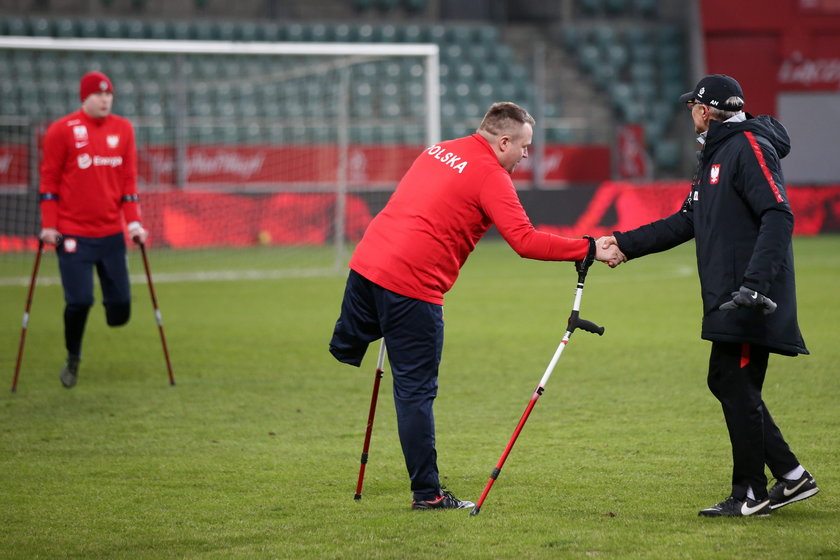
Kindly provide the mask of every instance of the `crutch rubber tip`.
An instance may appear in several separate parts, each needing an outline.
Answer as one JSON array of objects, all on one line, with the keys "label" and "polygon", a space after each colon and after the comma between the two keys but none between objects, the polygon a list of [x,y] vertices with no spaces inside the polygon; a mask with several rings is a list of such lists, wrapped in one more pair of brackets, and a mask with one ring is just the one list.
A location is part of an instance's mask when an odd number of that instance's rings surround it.
[{"label": "crutch rubber tip", "polygon": [[471,516],[475,516],[479,514],[480,510],[480,507],[475,505],[470,514]]},{"label": "crutch rubber tip", "polygon": [[362,497],[362,495],[357,493],[354,496],[354,500],[360,500]]}]

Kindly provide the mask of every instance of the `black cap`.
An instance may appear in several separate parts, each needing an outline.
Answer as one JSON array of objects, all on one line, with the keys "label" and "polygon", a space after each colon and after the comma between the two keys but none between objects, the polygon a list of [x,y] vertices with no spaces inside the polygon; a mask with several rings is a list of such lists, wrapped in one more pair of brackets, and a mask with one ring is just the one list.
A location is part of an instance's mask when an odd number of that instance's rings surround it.
[{"label": "black cap", "polygon": [[[742,89],[738,82],[732,77],[721,74],[713,74],[702,78],[697,84],[693,91],[684,94],[678,99],[682,103],[699,103],[726,111],[741,111],[744,105],[744,97]],[[726,103],[731,97],[738,97],[737,101]]]}]

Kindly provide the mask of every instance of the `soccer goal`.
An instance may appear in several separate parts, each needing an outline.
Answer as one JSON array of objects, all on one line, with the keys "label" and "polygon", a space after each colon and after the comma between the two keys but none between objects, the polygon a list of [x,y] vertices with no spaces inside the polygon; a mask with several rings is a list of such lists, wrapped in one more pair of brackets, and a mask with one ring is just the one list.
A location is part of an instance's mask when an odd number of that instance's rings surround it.
[{"label": "soccer goal", "polygon": [[31,259],[39,227],[38,190],[41,139],[50,122],[79,108],[78,79],[88,71],[99,70],[110,76],[115,88],[114,113],[130,118],[136,129],[141,207],[162,280],[168,274],[199,278],[316,274],[342,271],[352,243],[358,240],[373,215],[384,205],[400,178],[422,148],[440,140],[439,50],[437,44],[256,42],[95,39],[66,39],[0,36],[0,190],[0,261],[6,276],[20,275]]}]

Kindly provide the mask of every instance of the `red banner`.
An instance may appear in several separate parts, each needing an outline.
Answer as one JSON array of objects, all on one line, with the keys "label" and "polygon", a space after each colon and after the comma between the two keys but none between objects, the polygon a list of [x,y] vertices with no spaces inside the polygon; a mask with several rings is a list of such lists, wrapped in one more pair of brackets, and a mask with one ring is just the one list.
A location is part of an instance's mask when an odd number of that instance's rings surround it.
[{"label": "red banner", "polygon": [[[634,183],[626,182],[606,182],[599,188],[578,220],[574,225],[564,226],[540,225],[541,229],[566,236],[577,237],[585,234],[595,236],[610,235],[614,231],[626,231],[668,216],[679,210],[689,192],[688,182],[684,181]],[[836,231],[840,217],[840,186],[826,187],[789,187],[785,190],[795,218],[794,235],[814,235],[826,231]],[[612,215],[616,216],[615,223],[604,223],[604,219]]]},{"label": "red banner", "polygon": [[[138,151],[138,180],[142,191],[166,189],[176,184],[176,177],[183,173],[186,189],[209,190],[263,189],[275,191],[284,189],[317,188],[332,189],[339,180],[340,169],[339,148],[335,145],[304,145],[192,146],[187,149],[183,170],[176,170],[175,148],[168,146],[147,147]],[[348,151],[344,172],[348,186],[354,190],[393,189],[422,150],[423,146],[382,144],[378,145],[352,145]],[[550,185],[564,185],[570,183],[597,183],[610,178],[610,151],[608,146],[548,145],[544,157],[545,181]],[[27,145],[0,145],[0,189],[24,190],[30,181]],[[531,160],[524,159],[513,175],[515,181],[531,182]]]},{"label": "red banner", "polygon": [[11,190],[24,190],[27,186],[29,182],[29,168],[28,157],[29,151],[26,145],[14,144],[0,144],[0,190],[8,189]]},{"label": "red banner", "polygon": [[[150,232],[149,245],[177,248],[232,247],[263,245],[322,245],[329,242],[333,233],[336,196],[329,193],[280,193],[256,195],[170,191],[157,193],[147,193],[142,196],[143,224]],[[585,234],[597,236],[610,234],[615,230],[625,231],[667,216],[677,211],[688,193],[687,181],[636,183],[626,182],[607,182],[597,189],[576,223],[571,225],[539,224],[539,229],[574,238]],[[787,187],[787,194],[795,216],[795,235],[808,235],[840,231],[840,185],[829,187]],[[366,202],[360,196],[348,195],[346,200],[345,235],[352,242],[359,241],[373,215]],[[35,236],[0,235],[0,252],[30,252],[38,245]]]}]

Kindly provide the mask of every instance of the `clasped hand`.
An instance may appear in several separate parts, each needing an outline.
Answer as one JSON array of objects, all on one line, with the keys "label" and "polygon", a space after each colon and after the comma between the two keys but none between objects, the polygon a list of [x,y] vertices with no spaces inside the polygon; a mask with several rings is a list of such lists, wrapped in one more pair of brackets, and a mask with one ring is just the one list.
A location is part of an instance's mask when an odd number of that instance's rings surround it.
[{"label": "clasped hand", "polygon": [[612,268],[616,267],[620,264],[627,261],[627,258],[619,248],[616,240],[614,236],[603,236],[596,240],[596,259],[607,264]]}]

